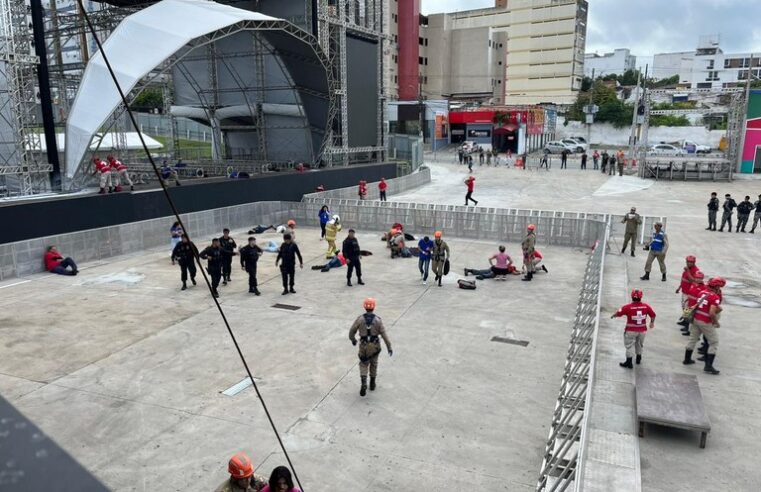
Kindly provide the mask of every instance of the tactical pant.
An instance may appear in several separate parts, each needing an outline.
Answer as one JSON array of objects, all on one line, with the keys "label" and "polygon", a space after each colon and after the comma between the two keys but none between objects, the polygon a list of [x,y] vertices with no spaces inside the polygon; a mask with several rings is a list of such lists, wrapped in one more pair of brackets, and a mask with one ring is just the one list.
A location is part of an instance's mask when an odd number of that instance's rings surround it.
[{"label": "tactical pant", "polygon": [[709,345],[707,352],[710,354],[715,354],[717,350],[719,342],[718,332],[718,328],[710,323],[706,323],[694,319],[690,327],[690,338],[685,349],[693,351],[702,334],[704,336]]},{"label": "tactical pant", "polygon": [[105,171],[107,172],[101,172],[100,175],[100,188],[105,188],[107,185],[110,189],[112,186],[112,180],[110,171]]},{"label": "tactical pant", "polygon": [[360,342],[358,357],[360,358],[359,367],[361,376],[368,376],[368,369],[371,377],[377,377],[378,357],[381,351],[380,341],[377,342]]},{"label": "tactical pant", "polygon": [[249,289],[251,290],[256,289],[258,285],[257,280],[257,268],[255,264],[253,267],[249,266],[246,267],[246,270],[249,276]]},{"label": "tactical pant", "polygon": [[527,273],[535,273],[536,270],[534,262],[530,255],[526,253],[524,253],[524,255],[523,264],[525,268]]},{"label": "tactical pant", "polygon": [[338,251],[337,247],[336,249],[335,239],[331,240],[329,239],[327,240],[328,244],[328,248],[326,252],[326,258],[329,259],[333,257]]},{"label": "tactical pant", "polygon": [[755,213],[753,222],[752,229],[750,230],[754,231],[757,225],[761,220],[761,213],[757,213],[759,212]]},{"label": "tactical pant", "polygon": [[643,348],[646,332],[628,331],[628,330],[624,332],[624,344],[626,351],[626,357],[631,358],[635,355],[641,355],[643,351]]},{"label": "tactical pant", "polygon": [[749,214],[738,214],[737,231],[739,232],[740,230],[745,231],[745,228],[749,219]]},{"label": "tactical pant", "polygon": [[216,292],[220,283],[222,277],[222,273],[221,268],[215,268],[217,269],[210,270],[209,273],[211,277],[212,285],[213,290]]},{"label": "tactical pant", "polygon": [[622,251],[624,251],[631,240],[631,246],[630,248],[632,253],[634,253],[636,242],[637,242],[636,237],[636,232],[629,232],[625,233]]},{"label": "tactical pant", "polygon": [[295,264],[293,265],[281,265],[280,267],[282,280],[284,289],[293,288],[295,284]]},{"label": "tactical pant", "polygon": [[190,278],[194,280],[197,272],[195,262],[191,260],[191,261],[187,262],[181,260],[179,264],[181,269],[181,282],[186,283],[188,279],[188,271],[190,274]]},{"label": "tactical pant", "polygon": [[715,210],[709,210],[708,213],[708,218],[709,228],[715,230],[717,226],[717,211]]},{"label": "tactical pant", "polygon": [[225,278],[229,278],[231,276],[232,264],[232,257],[230,256],[226,256],[223,258],[223,262],[222,273]]},{"label": "tactical pant", "polygon": [[351,259],[351,261],[347,261],[347,279],[350,280],[352,276],[354,269],[356,269],[357,280],[361,280],[362,277],[361,264],[359,257]]},{"label": "tactical pant", "polygon": [[427,281],[429,273],[430,263],[431,262],[430,257],[425,258],[421,256],[419,258],[419,270],[422,276],[424,281]]},{"label": "tactical pant", "polygon": [[732,227],[732,212],[728,212],[724,211],[722,215],[722,220],[721,224],[720,229],[724,229],[725,224],[728,225],[729,230],[731,233]]},{"label": "tactical pant", "polygon": [[432,263],[432,270],[434,274],[437,278],[439,277],[443,277],[443,275],[445,260],[433,260]]},{"label": "tactical pant", "polygon": [[664,274],[666,273],[665,257],[665,253],[661,252],[657,252],[650,250],[646,261],[645,268],[645,272],[648,273],[651,271],[653,261],[657,258],[659,265],[661,273]]}]

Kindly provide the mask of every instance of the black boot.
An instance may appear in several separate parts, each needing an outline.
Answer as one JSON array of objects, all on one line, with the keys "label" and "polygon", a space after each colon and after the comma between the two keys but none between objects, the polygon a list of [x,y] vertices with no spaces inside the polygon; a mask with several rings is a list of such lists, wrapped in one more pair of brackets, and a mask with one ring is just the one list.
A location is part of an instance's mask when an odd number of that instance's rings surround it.
[{"label": "black boot", "polygon": [[527,272],[526,276],[520,280],[524,281],[531,281],[533,277],[533,272]]},{"label": "black boot", "polygon": [[650,279],[650,272],[645,272],[645,273],[641,278],[640,276],[640,280],[642,280],[646,281]]},{"label": "black boot", "polygon": [[548,273],[548,270],[545,265],[542,265],[541,267],[544,272],[547,273]]},{"label": "black boot", "polygon": [[632,359],[631,357],[627,357],[626,361],[624,362],[619,363],[620,366],[624,368],[628,368],[631,369],[633,368]]},{"label": "black boot", "polygon": [[193,285],[197,285],[197,283],[194,276],[193,278],[192,276],[191,281]]},{"label": "black boot", "polygon": [[720,371],[714,368],[713,364],[716,354],[705,354],[705,361],[704,372],[714,375],[719,375]]},{"label": "black boot", "polygon": [[638,365],[640,364],[642,359],[642,355],[641,354],[637,354],[636,357],[636,364]]},{"label": "black boot", "polygon": [[367,377],[365,376],[361,376],[361,383],[360,396],[364,397],[366,395],[367,387]]},{"label": "black boot", "polygon": [[289,292],[287,288],[284,288],[284,289],[281,295],[287,295]]},{"label": "black boot", "polygon": [[706,344],[702,344],[698,349],[697,352],[704,355],[707,353],[707,348],[708,348]]},{"label": "black boot", "polygon": [[260,296],[261,294],[261,293],[256,286],[255,288],[254,286],[253,292],[256,296]]},{"label": "black boot", "polygon": [[292,294],[296,294],[296,292],[294,288],[294,286],[291,286],[289,290],[290,293]]},{"label": "black boot", "polygon": [[666,277],[666,273],[662,273],[662,280],[664,283],[667,279]]},{"label": "black boot", "polygon": [[181,290],[183,291],[187,289],[187,286],[185,281],[182,282],[182,286]]},{"label": "black boot", "polygon": [[689,326],[689,322],[683,317],[680,317],[676,324],[686,328],[687,327]]},{"label": "black boot", "polygon": [[688,365],[695,364],[695,362],[692,358],[692,356],[693,350],[686,349],[685,352],[683,363],[684,365]]},{"label": "black boot", "polygon": [[360,285],[365,285],[361,278],[358,277],[358,279],[357,283]]},{"label": "black boot", "polygon": [[352,287],[352,284],[351,279],[347,279],[347,286]]},{"label": "black boot", "polygon": [[213,291],[213,297],[218,298],[220,297],[218,292],[215,288]]},{"label": "black boot", "polygon": [[624,248],[626,247],[622,248],[621,252],[622,254],[625,253],[625,249],[627,248]]},{"label": "black boot", "polygon": [[370,382],[369,387],[370,391],[374,391],[376,388],[376,377],[372,376],[370,378]]},{"label": "black boot", "polygon": [[635,255],[634,251],[631,251],[630,255],[631,257],[635,257]]}]

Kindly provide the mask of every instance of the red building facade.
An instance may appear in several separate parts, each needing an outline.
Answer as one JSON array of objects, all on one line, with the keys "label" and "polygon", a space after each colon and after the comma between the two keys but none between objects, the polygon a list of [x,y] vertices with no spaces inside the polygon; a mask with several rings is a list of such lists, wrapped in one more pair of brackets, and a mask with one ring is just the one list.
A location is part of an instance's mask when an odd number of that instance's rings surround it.
[{"label": "red building facade", "polygon": [[420,27],[419,23],[420,11],[420,0],[398,0],[398,86],[399,100],[406,101],[419,99],[419,47]]}]

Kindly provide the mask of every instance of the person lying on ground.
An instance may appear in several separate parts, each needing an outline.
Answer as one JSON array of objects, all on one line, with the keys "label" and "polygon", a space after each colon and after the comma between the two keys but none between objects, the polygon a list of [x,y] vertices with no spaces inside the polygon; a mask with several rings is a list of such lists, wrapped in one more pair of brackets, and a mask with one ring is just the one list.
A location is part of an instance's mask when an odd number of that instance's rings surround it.
[{"label": "person lying on ground", "polygon": [[248,234],[260,234],[266,231],[271,229],[275,230],[276,229],[274,225],[265,226],[260,224],[248,231]]}]

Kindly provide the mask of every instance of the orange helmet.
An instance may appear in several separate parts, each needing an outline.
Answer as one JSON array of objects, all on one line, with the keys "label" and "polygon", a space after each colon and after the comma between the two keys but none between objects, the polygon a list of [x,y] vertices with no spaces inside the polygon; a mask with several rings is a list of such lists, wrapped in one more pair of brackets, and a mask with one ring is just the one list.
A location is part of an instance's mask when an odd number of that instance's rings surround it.
[{"label": "orange helmet", "polygon": [[537,227],[533,224],[529,224],[527,227],[528,230],[530,231],[534,231],[536,228]]},{"label": "orange helmet", "polygon": [[249,457],[244,452],[239,452],[232,457],[229,461],[228,470],[233,479],[244,479],[252,476],[254,472],[252,463]]},{"label": "orange helmet", "polygon": [[287,225],[290,226],[295,226],[296,224],[295,220],[291,219],[290,218],[287,222]]},{"label": "orange helmet", "polygon": [[442,232],[440,231],[435,231],[434,236],[434,238],[439,239],[442,237]]},{"label": "orange helmet", "polygon": [[375,309],[376,305],[376,300],[373,298],[369,298],[369,297],[364,300],[364,308],[371,311]]},{"label": "orange helmet", "polygon": [[696,262],[696,257],[694,255],[690,255],[686,257],[686,262]]}]

